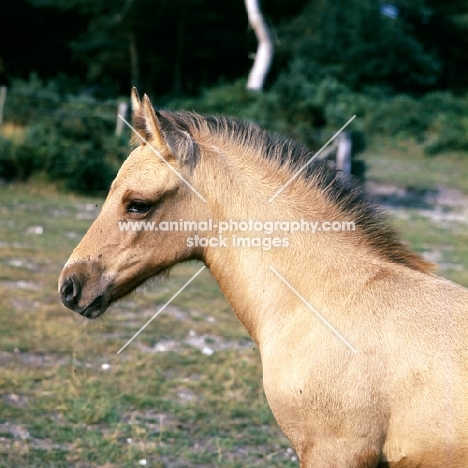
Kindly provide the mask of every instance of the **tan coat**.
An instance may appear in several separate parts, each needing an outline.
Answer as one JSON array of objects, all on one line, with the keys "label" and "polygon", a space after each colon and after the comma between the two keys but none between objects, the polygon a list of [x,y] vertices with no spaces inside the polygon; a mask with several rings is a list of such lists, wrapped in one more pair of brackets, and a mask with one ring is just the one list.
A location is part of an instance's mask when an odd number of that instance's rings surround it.
[{"label": "tan coat", "polygon": [[[166,272],[173,264],[196,258],[206,263],[236,314],[260,348],[263,367],[265,392],[274,416],[299,455],[301,468],[468,468],[468,290],[430,273],[431,266],[408,249],[361,189],[336,179],[321,164],[310,163],[272,202],[268,201],[313,156],[293,142],[274,137],[255,126],[226,118],[208,118],[186,113],[154,112],[148,98],[141,101],[134,90],[133,99],[135,142],[139,143],[122,166],[100,214],[69,259],[58,281],[64,305],[91,319],[101,315],[111,303],[129,293],[149,278]],[[188,245],[187,238],[201,233],[197,231],[121,231],[117,222],[177,220],[224,220],[291,221],[303,219],[334,222],[354,221],[355,231],[337,232],[324,231],[287,233],[288,247],[265,248],[232,246],[231,237],[226,247]],[[242,232],[243,238],[259,237],[259,232]],[[209,235],[220,235],[216,228]]]}]

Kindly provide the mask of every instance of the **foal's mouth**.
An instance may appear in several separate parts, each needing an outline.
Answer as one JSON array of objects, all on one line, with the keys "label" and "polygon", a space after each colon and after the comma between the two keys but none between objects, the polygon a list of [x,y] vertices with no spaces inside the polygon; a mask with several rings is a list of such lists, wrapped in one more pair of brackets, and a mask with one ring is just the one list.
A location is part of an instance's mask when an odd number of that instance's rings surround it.
[{"label": "foal's mouth", "polygon": [[104,313],[107,308],[107,304],[103,295],[100,295],[93,300],[90,304],[81,310],[76,310],[79,314],[89,319],[94,319],[100,316]]}]

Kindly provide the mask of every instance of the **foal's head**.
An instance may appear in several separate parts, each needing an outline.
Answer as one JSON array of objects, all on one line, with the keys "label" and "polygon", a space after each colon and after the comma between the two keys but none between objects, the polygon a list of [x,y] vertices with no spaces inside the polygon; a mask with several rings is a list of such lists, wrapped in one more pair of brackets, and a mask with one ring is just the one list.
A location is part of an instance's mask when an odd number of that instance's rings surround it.
[{"label": "foal's head", "polygon": [[125,161],[112,185],[101,212],[70,257],[59,278],[59,291],[64,305],[88,318],[95,318],[101,315],[111,303],[129,293],[148,279],[166,271],[177,262],[200,257],[196,249],[187,247],[187,232],[154,230],[149,224],[146,229],[132,230],[131,222],[155,222],[185,219],[195,219],[202,216],[203,201],[196,196],[181,178],[181,173],[189,177],[191,168],[197,160],[198,147],[188,132],[176,125],[165,114],[156,114],[147,96],[141,102],[135,89],[132,94],[133,120],[136,134],[134,138],[139,144]]},{"label": "foal's head", "polygon": [[[155,112],[146,96],[141,102],[135,89],[132,94],[134,141],[139,144],[124,163],[112,185],[101,212],[69,259],[59,278],[59,289],[64,305],[90,319],[100,316],[112,302],[126,295],[148,279],[166,271],[174,264],[189,259],[206,259],[208,250],[186,241],[196,233],[198,222],[225,217],[227,208],[236,215],[245,210],[265,217],[280,216],[275,210],[280,206],[286,219],[299,209],[306,218],[318,214],[355,220],[358,230],[345,238],[349,250],[376,256],[385,262],[399,263],[416,270],[429,271],[431,266],[402,243],[393,228],[383,219],[362,190],[342,180],[321,164],[310,164],[289,188],[290,199],[270,205],[268,199],[298,172],[312,156],[310,152],[289,140],[276,138],[254,125],[229,118],[215,118],[186,113]],[[190,229],[161,229],[161,222],[177,222],[191,221]],[[207,204],[195,187],[210,194]],[[132,229],[131,223],[139,223],[140,229]],[[235,192],[237,199],[233,204],[230,195]],[[310,249],[311,243],[302,248]],[[152,222],[159,230],[153,229]]]}]

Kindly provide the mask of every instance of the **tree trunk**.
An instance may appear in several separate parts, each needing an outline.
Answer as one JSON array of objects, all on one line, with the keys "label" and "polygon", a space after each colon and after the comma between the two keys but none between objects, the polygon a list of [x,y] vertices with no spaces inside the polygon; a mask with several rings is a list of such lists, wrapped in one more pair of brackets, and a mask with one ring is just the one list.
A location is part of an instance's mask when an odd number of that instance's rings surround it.
[{"label": "tree trunk", "polygon": [[140,83],[139,62],[138,57],[138,53],[135,36],[134,32],[130,31],[128,35],[129,39],[130,64],[131,76],[131,81],[130,85],[133,87],[139,88]]},{"label": "tree trunk", "polygon": [[258,41],[258,46],[253,66],[249,74],[247,85],[247,89],[258,91],[262,90],[265,79],[270,67],[273,58],[274,50],[273,44],[269,30],[263,18],[259,5],[258,0],[245,0],[245,4],[249,22],[254,31]]},{"label": "tree trunk", "polygon": [[182,68],[183,58],[184,36],[184,23],[181,21],[179,21],[177,29],[177,40],[175,57],[174,80],[173,91],[175,95],[179,95],[182,90]]}]

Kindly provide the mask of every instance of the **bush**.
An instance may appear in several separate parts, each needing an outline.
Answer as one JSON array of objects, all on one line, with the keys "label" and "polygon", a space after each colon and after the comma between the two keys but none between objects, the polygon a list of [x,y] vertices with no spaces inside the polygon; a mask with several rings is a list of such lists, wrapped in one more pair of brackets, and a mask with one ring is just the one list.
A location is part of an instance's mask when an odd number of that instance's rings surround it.
[{"label": "bush", "polygon": [[[199,97],[165,101],[165,108],[194,110],[206,114],[225,114],[253,120],[263,127],[291,137],[317,150],[353,115],[358,116],[348,128],[353,140],[353,157],[357,167],[356,155],[365,148],[365,136],[413,137],[424,144],[427,154],[436,154],[446,150],[468,151],[468,97],[460,97],[448,92],[429,93],[418,98],[401,94],[394,95],[387,89],[376,87],[357,92],[328,77],[312,82],[302,74],[300,66],[292,66],[290,70],[282,74],[271,88],[261,93],[246,90],[244,80],[204,90]],[[106,103],[96,103],[84,98],[59,99],[52,89],[46,89],[48,106],[46,114],[30,103],[17,115],[23,123],[27,121],[23,139],[15,141],[0,137],[0,177],[9,180],[26,180],[35,173],[43,173],[49,179],[69,189],[80,191],[106,190],[128,152],[129,130],[119,139],[114,136],[115,114]],[[9,98],[10,111],[25,97],[17,96],[20,101],[14,102]],[[357,171],[362,174],[365,170],[364,165]],[[40,86],[34,82],[31,87]]]},{"label": "bush", "polygon": [[24,137],[18,143],[0,138],[0,177],[9,180],[26,180],[35,173],[42,173],[49,180],[69,189],[83,192],[107,190],[121,163],[128,153],[127,143],[129,136],[127,132],[122,138],[117,138],[113,135],[115,122],[113,115],[105,116],[92,112],[89,107],[83,108],[83,104],[62,103],[46,117],[29,124],[25,129]]},{"label": "bush", "polygon": [[205,90],[199,97],[188,100],[176,100],[166,103],[171,108],[183,108],[204,113],[217,113],[236,116],[257,121],[262,126],[299,140],[313,149],[317,149],[353,115],[357,116],[348,129],[353,132],[353,142],[360,142],[355,151],[364,150],[364,136],[388,136],[396,138],[413,138],[425,145],[427,154],[436,154],[446,150],[468,151],[468,96],[457,96],[449,92],[433,92],[417,97],[405,94],[393,94],[388,88],[378,87],[366,88],[359,92],[353,90],[331,78],[310,81],[302,72],[302,67],[297,63],[279,77],[271,88],[261,93],[253,93],[246,90],[244,81]]},{"label": "bush", "polygon": [[245,80],[240,80],[234,83],[207,89],[197,98],[172,100],[165,103],[168,108],[192,110],[205,114],[222,114],[252,120],[264,128],[274,131],[295,139],[314,149],[321,147],[326,140],[353,115],[354,105],[353,101],[342,97],[347,93],[347,89],[335,81],[325,80],[317,84],[307,82],[298,77],[294,80],[290,77],[279,78],[276,85],[269,90],[261,93],[249,91],[245,88]]},{"label": "bush", "polygon": [[78,123],[77,127],[73,128],[72,135],[67,134],[71,123],[64,120],[64,128],[52,128],[48,125],[42,123],[32,126],[27,133],[26,141],[20,148],[29,152],[34,158],[31,164],[36,166],[36,171],[44,173],[50,181],[59,181],[67,188],[80,191],[106,190],[115,174],[115,169],[107,157],[101,137],[97,140],[92,138],[92,132],[89,139],[83,139],[82,121]]}]

